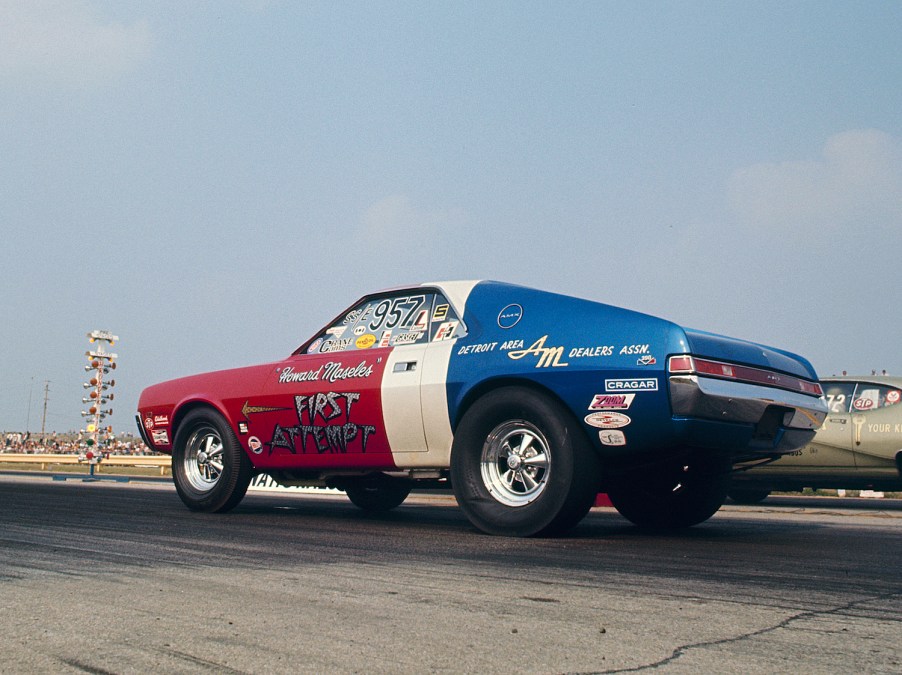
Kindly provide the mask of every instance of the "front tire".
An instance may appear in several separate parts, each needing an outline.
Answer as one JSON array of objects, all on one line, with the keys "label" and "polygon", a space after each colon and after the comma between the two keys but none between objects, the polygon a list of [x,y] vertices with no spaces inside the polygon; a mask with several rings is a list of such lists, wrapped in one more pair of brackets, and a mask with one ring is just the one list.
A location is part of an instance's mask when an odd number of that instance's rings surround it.
[{"label": "front tire", "polygon": [[651,529],[675,529],[689,527],[709,519],[724,503],[730,483],[731,464],[729,459],[696,451],[683,458],[666,462],[651,469],[635,470],[613,481],[607,490],[610,500],[619,513],[639,527]]},{"label": "front tire", "polygon": [[556,535],[569,530],[581,520],[592,506],[598,489],[599,463],[585,436],[565,407],[551,397],[534,390],[516,387],[503,387],[487,394],[475,402],[465,414],[456,431],[451,456],[451,481],[458,503],[471,522],[485,533],[512,536]]},{"label": "front tire", "polygon": [[235,507],[244,497],[253,474],[253,468],[251,463],[225,419],[217,412],[207,409],[195,409],[187,414],[177,429],[172,457],[172,475],[178,494],[188,508],[195,511],[212,512],[225,512]]}]

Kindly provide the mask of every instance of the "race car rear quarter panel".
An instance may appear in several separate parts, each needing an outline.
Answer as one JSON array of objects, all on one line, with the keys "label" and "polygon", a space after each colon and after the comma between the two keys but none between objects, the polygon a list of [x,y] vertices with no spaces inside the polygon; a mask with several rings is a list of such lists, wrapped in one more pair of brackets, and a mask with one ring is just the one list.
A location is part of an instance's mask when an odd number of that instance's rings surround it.
[{"label": "race car rear quarter panel", "polygon": [[453,428],[477,392],[493,381],[523,381],[536,384],[557,396],[571,411],[595,446],[611,454],[654,448],[674,440],[665,368],[668,354],[688,352],[684,331],[673,323],[644,314],[582,299],[494,282],[480,282],[467,297],[464,321],[468,333],[453,346],[447,377],[448,407]]}]

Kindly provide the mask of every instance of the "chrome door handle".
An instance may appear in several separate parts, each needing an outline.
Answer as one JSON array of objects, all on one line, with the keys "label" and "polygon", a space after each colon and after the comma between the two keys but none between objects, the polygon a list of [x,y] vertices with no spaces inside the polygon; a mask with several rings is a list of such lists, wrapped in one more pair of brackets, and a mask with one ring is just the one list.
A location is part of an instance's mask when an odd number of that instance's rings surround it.
[{"label": "chrome door handle", "polygon": [[399,362],[395,363],[393,369],[393,373],[407,372],[411,372],[416,370],[417,365],[417,361],[409,361],[405,362]]}]

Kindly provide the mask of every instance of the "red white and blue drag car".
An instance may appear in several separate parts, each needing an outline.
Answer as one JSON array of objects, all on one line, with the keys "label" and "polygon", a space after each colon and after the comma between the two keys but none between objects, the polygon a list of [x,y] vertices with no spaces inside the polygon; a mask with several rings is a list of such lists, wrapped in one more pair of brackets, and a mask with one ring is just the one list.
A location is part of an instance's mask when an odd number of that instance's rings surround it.
[{"label": "red white and blue drag car", "polygon": [[785,351],[682,327],[661,319],[604,304],[502,283],[486,281],[437,283],[378,292],[355,302],[283,361],[192,376],[148,387],[140,397],[137,420],[144,440],[152,449],[172,455],[173,478],[179,495],[191,510],[222,512],[239,504],[253,476],[264,472],[281,484],[340,488],[361,509],[384,510],[400,505],[413,488],[450,488],[473,525],[488,533],[520,536],[560,534],[581,521],[599,492],[606,492],[619,512],[638,526],[657,528],[685,527],[707,520],[724,502],[732,470],[796,450],[810,441],[828,413],[816,374],[807,360]]}]

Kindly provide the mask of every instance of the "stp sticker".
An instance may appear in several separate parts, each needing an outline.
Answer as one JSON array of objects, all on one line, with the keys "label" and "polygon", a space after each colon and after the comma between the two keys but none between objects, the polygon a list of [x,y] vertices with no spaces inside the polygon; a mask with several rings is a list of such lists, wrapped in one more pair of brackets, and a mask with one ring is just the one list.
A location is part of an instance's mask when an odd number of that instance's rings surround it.
[{"label": "stp sticker", "polygon": [[261,454],[263,450],[263,445],[259,438],[255,436],[251,436],[248,440],[248,446],[251,451],[255,454]]},{"label": "stp sticker", "polygon": [[148,417],[144,419],[144,424],[145,428],[149,430],[153,429],[154,425],[153,417],[149,416]]},{"label": "stp sticker", "polygon": [[853,409],[861,411],[868,410],[874,407],[874,403],[873,399],[867,398],[858,398],[853,403]]},{"label": "stp sticker", "polygon": [[628,426],[631,422],[631,418],[623,414],[612,412],[596,412],[588,415],[584,418],[585,422],[591,426],[604,429],[616,429]]},{"label": "stp sticker", "polygon": [[602,444],[609,446],[626,446],[626,439],[624,434],[622,431],[614,430],[604,430],[599,432],[599,438]]},{"label": "stp sticker", "polygon": [[629,394],[596,394],[589,406],[588,410],[625,410],[629,409],[636,395],[629,392]]}]

